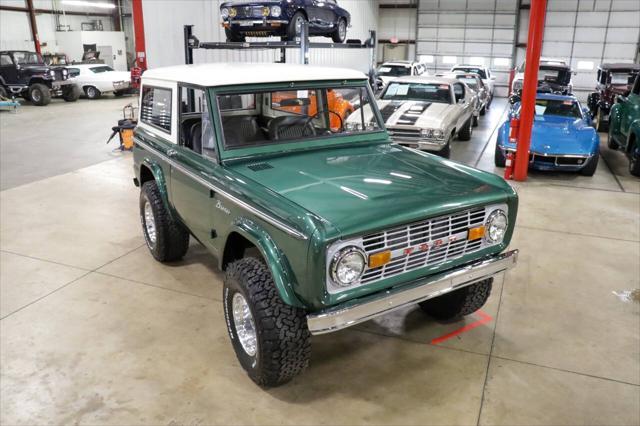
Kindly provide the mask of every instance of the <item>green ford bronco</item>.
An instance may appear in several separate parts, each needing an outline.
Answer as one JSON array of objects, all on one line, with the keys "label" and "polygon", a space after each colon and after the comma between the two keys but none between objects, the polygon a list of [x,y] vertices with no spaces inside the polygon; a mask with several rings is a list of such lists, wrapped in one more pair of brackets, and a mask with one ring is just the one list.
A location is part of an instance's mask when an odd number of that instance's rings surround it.
[{"label": "green ford bronco", "polygon": [[392,143],[364,73],[348,70],[284,64],[216,64],[163,67],[145,72],[142,80],[139,123],[135,131],[134,183],[140,187],[140,216],[145,240],[154,258],[164,263],[179,260],[186,254],[191,235],[209,250],[225,272],[223,290],[224,312],[231,341],[240,362],[252,380],[262,386],[276,386],[293,378],[309,364],[311,335],[337,331],[414,303],[435,319],[451,319],[474,313],[488,300],[494,276],[516,264],[517,250],[505,251],[512,237],[518,205],[517,194],[501,177]]}]

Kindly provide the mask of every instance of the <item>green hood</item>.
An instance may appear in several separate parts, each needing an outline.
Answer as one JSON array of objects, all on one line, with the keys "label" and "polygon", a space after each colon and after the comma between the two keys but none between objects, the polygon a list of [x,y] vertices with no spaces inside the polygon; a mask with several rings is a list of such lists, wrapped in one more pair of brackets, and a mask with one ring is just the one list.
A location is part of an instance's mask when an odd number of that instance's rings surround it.
[{"label": "green hood", "polygon": [[373,144],[301,152],[231,165],[233,170],[281,195],[328,222],[343,236],[354,235],[454,211],[473,206],[504,201],[512,190],[500,177],[428,154],[424,154],[395,145]]}]

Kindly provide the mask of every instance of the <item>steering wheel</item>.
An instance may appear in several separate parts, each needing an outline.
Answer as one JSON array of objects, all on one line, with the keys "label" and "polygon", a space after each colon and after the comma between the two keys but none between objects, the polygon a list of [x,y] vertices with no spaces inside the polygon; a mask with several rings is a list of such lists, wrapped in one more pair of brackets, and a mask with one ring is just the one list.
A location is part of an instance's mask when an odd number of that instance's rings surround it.
[{"label": "steering wheel", "polygon": [[335,115],[339,118],[340,122],[340,126],[339,126],[338,130],[334,131],[332,130],[330,120],[329,121],[329,131],[332,133],[340,133],[344,130],[343,129],[344,126],[342,117],[337,113],[333,111],[329,110],[321,110],[317,112],[314,115],[309,117],[305,122],[305,129],[307,125],[311,124],[311,121],[317,117],[321,114],[327,112]]}]

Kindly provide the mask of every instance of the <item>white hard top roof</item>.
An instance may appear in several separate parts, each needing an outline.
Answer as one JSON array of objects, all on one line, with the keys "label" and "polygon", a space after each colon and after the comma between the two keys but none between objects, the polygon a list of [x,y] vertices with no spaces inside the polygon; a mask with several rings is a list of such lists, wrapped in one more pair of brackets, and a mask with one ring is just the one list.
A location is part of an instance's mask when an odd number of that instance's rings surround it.
[{"label": "white hard top roof", "polygon": [[439,77],[420,75],[422,76],[411,76],[396,78],[390,82],[392,83],[397,82],[401,83],[408,82],[406,83],[441,84],[451,84],[459,82],[456,78],[452,77]]},{"label": "white hard top roof", "polygon": [[299,81],[332,80],[351,80],[356,79],[360,80],[368,78],[364,73],[350,69],[334,68],[292,64],[266,63],[211,63],[209,64],[183,65],[150,69],[143,74],[143,79],[151,79],[173,81],[209,87],[245,84],[268,83]]}]

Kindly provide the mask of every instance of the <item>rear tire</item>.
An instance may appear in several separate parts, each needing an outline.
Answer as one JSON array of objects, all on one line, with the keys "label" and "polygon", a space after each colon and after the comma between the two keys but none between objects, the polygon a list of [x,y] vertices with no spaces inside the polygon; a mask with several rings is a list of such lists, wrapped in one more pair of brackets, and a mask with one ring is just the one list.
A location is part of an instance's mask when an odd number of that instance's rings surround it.
[{"label": "rear tire", "polygon": [[240,363],[251,379],[257,384],[264,387],[272,387],[286,383],[302,372],[308,366],[311,351],[310,336],[307,325],[305,312],[301,309],[285,304],[280,297],[269,268],[258,259],[247,257],[231,263],[226,270],[223,289],[224,313],[231,342]]},{"label": "rear tire", "polygon": [[36,83],[29,86],[28,92],[28,96],[32,103],[37,106],[44,106],[48,105],[51,101],[51,93],[49,87],[44,84]]},{"label": "rear tire", "polygon": [[640,149],[636,145],[635,140],[632,144],[629,154],[629,171],[633,176],[640,177]]},{"label": "rear tire", "polygon": [[336,43],[344,43],[346,40],[347,28],[347,24],[345,19],[341,18],[338,23],[338,25],[336,29],[332,34],[331,36],[332,40]]},{"label": "rear tire", "polygon": [[477,127],[479,124],[479,120],[478,116],[473,116],[473,127]]},{"label": "rear tire", "polygon": [[461,141],[469,141],[471,138],[473,130],[472,125],[473,117],[471,117],[465,124],[462,128],[458,133],[458,139]]},{"label": "rear tire", "polygon": [[597,152],[594,156],[589,159],[589,161],[586,166],[585,166],[579,171],[581,175],[588,176],[592,176],[594,175],[598,165],[599,159],[599,152]]},{"label": "rear tire", "polygon": [[63,97],[64,101],[69,102],[76,102],[79,98],[82,92],[80,88],[79,87],[75,85],[70,85],[72,86],[64,90]]},{"label": "rear tire", "polygon": [[123,91],[114,91],[113,93],[115,97],[121,97],[125,95],[125,92]]},{"label": "rear tire", "polygon": [[0,98],[8,98],[8,94],[6,89],[2,86],[0,86]]},{"label": "rear tire", "polygon": [[604,121],[603,113],[601,108],[598,108],[596,112],[595,119],[595,127],[598,132],[604,132],[608,131],[608,121]]},{"label": "rear tire", "polygon": [[151,253],[155,259],[161,262],[166,262],[175,261],[183,258],[188,249],[189,243],[189,233],[182,224],[174,220],[166,208],[161,194],[155,181],[147,181],[142,185],[139,204],[140,208],[140,218],[146,243]]},{"label": "rear tire", "polygon": [[615,150],[619,149],[619,145],[618,144],[615,140],[613,136],[613,129],[615,129],[611,126],[609,126],[608,131],[607,147],[610,149]]},{"label": "rear tire", "polygon": [[84,89],[86,95],[88,99],[96,99],[100,98],[101,94],[101,93],[96,87],[92,86],[86,86]]},{"label": "rear tire", "polygon": [[494,162],[496,167],[500,167],[504,168],[506,165],[506,158],[502,150],[496,143],[496,146],[494,156]]},{"label": "rear tire", "polygon": [[485,105],[485,107],[484,105],[480,111],[480,116],[484,116],[486,114],[486,110],[488,106],[489,105]]},{"label": "rear tire", "polygon": [[227,41],[230,42],[245,42],[247,38],[243,35],[239,33],[237,33],[230,29],[226,28],[225,27],[225,32]]},{"label": "rear tire", "polygon": [[435,298],[424,301],[419,303],[420,308],[427,314],[432,317],[439,320],[454,320],[473,313],[480,309],[486,302],[491,293],[493,278],[489,278],[485,280]]}]

